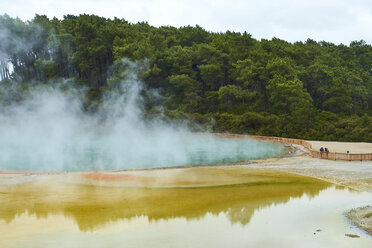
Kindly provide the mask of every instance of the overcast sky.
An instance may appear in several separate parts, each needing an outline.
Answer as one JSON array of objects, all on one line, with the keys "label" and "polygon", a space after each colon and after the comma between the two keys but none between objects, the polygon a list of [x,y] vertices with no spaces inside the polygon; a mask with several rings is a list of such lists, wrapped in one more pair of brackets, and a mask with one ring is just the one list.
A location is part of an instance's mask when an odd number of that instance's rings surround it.
[{"label": "overcast sky", "polygon": [[319,41],[324,40],[338,44],[341,43],[349,45],[350,41],[364,39],[368,44],[372,44],[372,0],[231,0],[104,0],[0,0],[1,12],[6,13],[13,17],[18,17],[24,20],[31,20],[36,13],[45,14],[50,18],[54,17],[61,18],[67,14],[94,14],[110,18],[116,17],[125,19],[134,23],[141,21],[145,21],[154,26],[170,25],[172,26],[199,25],[209,31],[224,32],[228,30],[242,32],[247,31],[255,38],[259,39],[263,38],[268,39],[275,37],[293,42],[309,38]]}]

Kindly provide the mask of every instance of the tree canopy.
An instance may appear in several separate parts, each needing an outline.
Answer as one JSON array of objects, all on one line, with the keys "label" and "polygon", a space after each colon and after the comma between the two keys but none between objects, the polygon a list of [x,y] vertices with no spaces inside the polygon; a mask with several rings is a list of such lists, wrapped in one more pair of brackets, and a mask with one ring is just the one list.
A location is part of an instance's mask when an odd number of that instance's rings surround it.
[{"label": "tree canopy", "polygon": [[[126,68],[120,68],[120,60],[126,59],[147,64],[139,74],[147,89],[156,90],[164,97],[159,101],[150,101],[146,109],[147,113],[156,115],[156,110],[162,105],[165,109],[165,114],[168,118],[192,120],[200,126],[210,126],[213,119],[213,131],[257,134],[309,139],[372,142],[372,46],[362,41],[353,41],[347,46],[343,44],[337,45],[323,41],[319,42],[309,39],[305,42],[290,43],[276,38],[257,40],[247,33],[226,32],[222,33],[208,32],[199,26],[190,26],[177,28],[169,26],[154,27],[145,22],[133,24],[123,19],[108,19],[93,15],[67,15],[61,20],[56,18],[50,19],[43,15],[36,15],[34,19],[26,22],[4,15],[0,16],[0,80],[2,85],[18,82],[24,85],[39,83],[50,83],[57,79],[68,78],[79,84],[89,88],[90,96],[86,111],[94,111],[90,107],[99,102],[102,92],[120,78],[120,72]],[[0,94],[1,101],[7,98]]]}]

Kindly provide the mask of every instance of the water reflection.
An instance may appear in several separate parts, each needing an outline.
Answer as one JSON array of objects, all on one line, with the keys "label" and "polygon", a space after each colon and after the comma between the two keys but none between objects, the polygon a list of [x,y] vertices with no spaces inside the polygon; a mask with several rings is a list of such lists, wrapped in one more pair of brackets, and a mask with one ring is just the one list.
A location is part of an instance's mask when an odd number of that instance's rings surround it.
[{"label": "water reflection", "polygon": [[[371,194],[351,192],[345,189],[338,189],[323,182],[303,177],[278,175],[270,180],[225,186],[190,188],[133,188],[94,186],[59,183],[33,182],[0,187],[0,247],[16,248],[21,247],[70,247],[198,247],[312,247],[371,247],[372,239],[354,229],[347,223],[343,213],[350,208],[370,203]],[[358,239],[347,238],[345,233],[357,233],[362,237]]]},{"label": "water reflection", "polygon": [[226,213],[231,223],[240,223],[245,226],[250,220],[254,211],[273,204],[284,203],[293,198],[300,197],[305,194],[311,197],[315,196],[322,190],[326,188],[328,184],[311,179],[299,181],[297,176],[278,179],[272,181],[225,186],[190,188],[137,188],[107,187],[84,185],[56,184],[50,185],[44,183],[34,182],[15,185],[5,185],[0,188],[0,218],[9,224],[18,216],[23,214],[34,215],[38,218],[46,218],[51,215],[62,214],[66,217],[74,220],[81,231],[92,231],[103,227],[107,224],[123,219],[130,219],[137,216],[146,216],[149,221],[154,221],[181,218],[189,220],[202,218],[208,213],[216,215],[222,212]]}]

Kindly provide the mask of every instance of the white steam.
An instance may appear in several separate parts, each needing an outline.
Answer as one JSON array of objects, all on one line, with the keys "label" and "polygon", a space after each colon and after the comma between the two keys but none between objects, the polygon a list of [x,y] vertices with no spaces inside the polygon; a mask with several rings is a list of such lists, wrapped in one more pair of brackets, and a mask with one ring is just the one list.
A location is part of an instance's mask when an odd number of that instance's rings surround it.
[{"label": "white steam", "polygon": [[[197,135],[189,133],[185,128],[174,127],[159,120],[144,120],[144,100],[141,96],[142,86],[136,75],[135,64],[127,62],[127,66],[132,68],[123,81],[111,90],[106,92],[98,110],[95,114],[88,114],[82,110],[84,90],[71,88],[71,83],[63,83],[52,86],[38,86],[21,97],[26,98],[16,104],[0,106],[0,170],[63,171],[78,171],[118,169],[145,168],[194,164],[206,164],[237,161],[276,155],[283,151],[281,146],[259,142],[251,140],[218,138],[210,135]],[[14,93],[15,89],[0,92],[3,95]]]}]

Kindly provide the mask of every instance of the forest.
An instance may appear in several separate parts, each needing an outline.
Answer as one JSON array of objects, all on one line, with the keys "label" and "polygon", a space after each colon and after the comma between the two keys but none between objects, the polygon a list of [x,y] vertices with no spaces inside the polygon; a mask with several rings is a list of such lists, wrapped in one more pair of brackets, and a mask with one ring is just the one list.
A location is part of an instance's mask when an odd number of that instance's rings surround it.
[{"label": "forest", "polygon": [[[210,32],[199,26],[174,27],[170,26],[155,27],[143,22],[133,24],[123,19],[109,19],[93,15],[67,15],[60,19],[37,15],[31,21],[25,21],[5,15],[0,16],[0,88],[12,88],[12,92],[0,89],[0,104],[9,104],[13,101],[20,101],[18,92],[64,80],[72,87],[86,87],[84,111],[94,112],[104,92],[115,87],[127,70],[122,61],[127,60],[139,63],[138,76],[144,84],[143,95],[146,100],[145,111],[147,118],[159,118],[188,124],[193,131],[207,130],[215,132],[226,132],[320,140],[372,142],[372,47],[363,40],[337,45],[324,41],[317,42],[311,39],[291,43],[277,38],[257,40],[248,33],[228,32],[220,33]],[[156,91],[158,97],[152,97]]]}]

